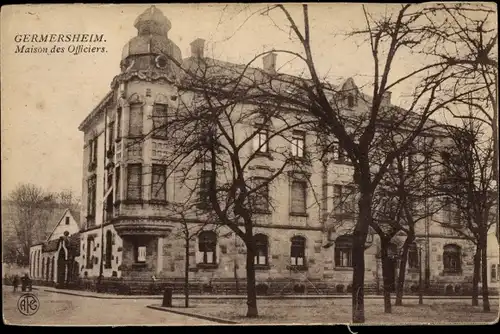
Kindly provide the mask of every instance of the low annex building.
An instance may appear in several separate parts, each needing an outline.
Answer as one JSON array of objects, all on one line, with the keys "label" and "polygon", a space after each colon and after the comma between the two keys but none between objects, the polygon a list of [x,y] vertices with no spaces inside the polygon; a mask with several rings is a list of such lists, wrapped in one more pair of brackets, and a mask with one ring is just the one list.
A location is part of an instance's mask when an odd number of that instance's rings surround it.
[{"label": "low annex building", "polygon": [[79,273],[77,260],[80,254],[79,219],[79,213],[73,212],[69,209],[65,209],[56,225],[45,241],[34,245],[30,249],[30,275],[35,282],[46,285],[53,285],[63,287],[77,286]]}]

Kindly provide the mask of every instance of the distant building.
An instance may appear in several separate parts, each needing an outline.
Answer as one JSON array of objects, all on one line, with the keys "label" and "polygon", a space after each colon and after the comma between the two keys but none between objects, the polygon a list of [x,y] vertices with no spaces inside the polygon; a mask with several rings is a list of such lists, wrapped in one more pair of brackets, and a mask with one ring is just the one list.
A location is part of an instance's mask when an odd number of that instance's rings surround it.
[{"label": "distant building", "polygon": [[[161,164],[161,157],[168,152],[168,136],[150,136],[142,139],[143,135],[151,132],[153,126],[151,116],[177,106],[176,68],[165,54],[188,66],[196,57],[203,57],[203,39],[193,41],[191,57],[183,59],[179,47],[168,38],[171,22],[154,5],[139,16],[134,24],[139,33],[124,46],[120,64],[121,72],[111,83],[111,90],[78,127],[84,134],[82,231],[67,236],[49,240],[46,247],[33,248],[33,276],[40,277],[49,271],[49,278],[54,280],[63,275],[57,260],[66,261],[65,277],[76,275],[83,279],[94,280],[102,273],[104,283],[118,280],[131,291],[144,292],[154,274],[163,283],[173,284],[177,288],[182,287],[185,257],[184,242],[180,235],[180,224],[170,216],[165,204],[180,194],[175,180],[166,178],[166,166]],[[324,166],[318,161],[311,164],[309,172],[299,175],[288,174],[281,185],[268,189],[268,195],[275,200],[274,210],[262,213],[255,228],[257,244],[256,273],[258,287],[274,293],[300,291],[335,293],[349,291],[352,278],[352,243],[347,228],[328,228],[330,214],[334,209],[334,197],[351,186],[353,168],[339,153],[338,159],[330,166]],[[452,231],[429,220],[417,227],[417,237],[423,240],[423,273],[428,291],[459,294],[470,291],[472,279],[473,244]],[[216,232],[206,228],[191,245],[189,251],[192,289],[197,291],[234,292],[238,283],[242,292],[245,282],[245,246],[231,231],[223,228]],[[365,257],[366,266],[365,285],[370,292],[381,291],[382,281],[379,240],[372,232],[367,243]],[[406,290],[416,292],[419,276],[418,249],[415,244],[410,250],[407,272]],[[303,150],[315,140],[309,132],[295,132],[293,138]],[[262,158],[262,167],[256,167],[256,174],[265,177],[267,167],[274,167],[270,159]],[[264,58],[264,70],[275,70],[275,54]],[[347,107],[352,109],[363,108],[353,95],[347,97]],[[399,244],[394,244],[393,263],[394,275],[391,279],[395,283]],[[165,181],[166,186],[161,192],[153,186],[152,179]],[[353,80],[348,78],[343,85],[351,91],[358,90]],[[316,203],[314,199],[315,192],[327,199]],[[498,263],[498,253],[492,256],[492,263]],[[390,94],[383,103],[391,104]],[[445,220],[447,213],[439,213]]]},{"label": "distant building", "polygon": [[80,231],[79,213],[66,208],[62,213],[60,211],[58,217],[55,221],[56,223],[51,232],[45,240],[32,246],[30,250],[30,264],[29,271],[30,275],[34,280],[44,282],[50,284],[68,286],[68,284],[75,283],[78,277],[78,264],[76,261],[79,255],[80,245],[79,229]]}]

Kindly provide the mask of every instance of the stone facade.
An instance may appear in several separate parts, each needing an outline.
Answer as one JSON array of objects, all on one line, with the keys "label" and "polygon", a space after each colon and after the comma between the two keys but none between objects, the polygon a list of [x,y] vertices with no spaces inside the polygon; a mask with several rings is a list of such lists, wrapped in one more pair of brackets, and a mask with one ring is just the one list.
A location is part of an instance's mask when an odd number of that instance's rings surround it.
[{"label": "stone facade", "polygon": [[[151,168],[169,153],[168,140],[147,136],[138,141],[136,136],[151,133],[153,108],[158,105],[177,109],[179,101],[175,78],[178,74],[173,65],[160,56],[165,53],[182,62],[180,49],[166,36],[172,25],[154,5],[140,16],[135,24],[139,34],[125,46],[121,63],[121,72],[112,82],[110,92],[82,123],[79,129],[84,133],[84,155],[82,217],[86,217],[86,223],[79,235],[80,251],[77,258],[79,278],[93,282],[101,273],[105,282],[118,282],[129,293],[149,291],[138,287],[149,287],[156,277],[161,284],[173,284],[176,289],[181,289],[185,273],[186,250],[183,235],[184,225],[170,215],[166,204],[183,198],[185,190],[175,177],[166,178],[166,197],[160,202],[151,196]],[[257,261],[257,284],[270,293],[340,293],[349,291],[353,272],[347,251],[336,250],[336,239],[347,234],[354,221],[354,217],[349,218],[345,225],[345,230],[338,229],[332,234],[327,227],[329,214],[333,209],[332,197],[335,185],[349,185],[352,181],[353,168],[347,162],[337,161],[328,167],[313,159],[300,176],[288,171],[274,181],[269,194],[274,202],[274,211],[256,216],[255,234],[267,240]],[[233,293],[244,290],[246,250],[241,240],[228,228],[218,228],[208,252],[201,236],[190,239],[188,251],[190,289],[197,292]],[[472,245],[438,226],[431,225],[429,217],[424,229],[417,231],[417,237],[425,237],[422,257],[426,259],[422,268],[428,291],[443,293],[452,286],[453,293],[463,293],[469,289],[472,278]],[[378,238],[371,233],[367,242],[365,256],[366,266],[365,281],[368,291],[380,292],[382,280]],[[291,183],[298,178],[307,178],[306,211],[299,214],[293,212],[291,201]],[[444,249],[451,244],[459,253],[452,261],[460,263],[459,269],[452,272],[444,271]],[[268,170],[279,167],[276,160],[264,156],[251,167],[255,175],[265,175]],[[413,290],[419,279],[419,269],[414,266],[407,266],[407,289]],[[132,167],[140,166],[139,189],[133,199],[130,195]],[[197,40],[193,47],[193,57],[199,57],[203,47],[202,40]],[[305,137],[306,146],[316,141],[308,132]],[[356,84],[349,78],[343,85],[353,88]],[[194,217],[188,224],[201,224],[200,217]],[[353,108],[353,113],[366,107],[360,103]],[[399,266],[395,256],[394,271]],[[285,147],[288,143],[272,142]],[[210,231],[211,226],[204,226],[203,230]],[[389,95],[384,103],[391,104]],[[246,134],[243,128],[236,133]]]}]

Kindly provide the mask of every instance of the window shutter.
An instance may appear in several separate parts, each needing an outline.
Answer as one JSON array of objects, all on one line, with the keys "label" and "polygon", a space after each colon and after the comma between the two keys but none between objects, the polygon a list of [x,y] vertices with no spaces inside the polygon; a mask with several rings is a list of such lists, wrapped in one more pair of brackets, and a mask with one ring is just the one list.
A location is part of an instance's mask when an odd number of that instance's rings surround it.
[{"label": "window shutter", "polygon": [[201,251],[197,251],[196,254],[196,262],[197,264],[202,263],[203,263],[203,253]]},{"label": "window shutter", "polygon": [[303,139],[299,139],[297,142],[297,156],[299,157],[303,157],[304,149],[304,143]]},{"label": "window shutter", "polygon": [[130,108],[130,113],[129,134],[131,136],[141,136],[143,133],[143,114],[142,107],[143,106],[135,104],[137,105],[131,105]]},{"label": "window shutter", "polygon": [[152,185],[152,199],[159,200],[166,200],[166,167],[161,165],[155,165],[153,166]]}]

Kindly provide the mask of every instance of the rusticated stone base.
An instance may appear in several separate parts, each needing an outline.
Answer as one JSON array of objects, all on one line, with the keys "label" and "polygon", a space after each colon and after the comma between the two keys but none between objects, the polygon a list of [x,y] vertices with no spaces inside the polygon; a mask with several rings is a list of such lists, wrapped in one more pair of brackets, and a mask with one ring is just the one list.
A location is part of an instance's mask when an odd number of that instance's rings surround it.
[{"label": "rusticated stone base", "polygon": [[[172,288],[174,294],[184,294],[184,279],[180,278],[159,280],[154,283],[150,280],[142,280],[122,278],[104,278],[100,286],[96,285],[96,280],[88,279],[80,281],[79,289],[124,295],[161,295],[166,287]],[[268,280],[257,283],[257,294],[273,296],[288,295],[348,295],[352,292],[350,284],[313,281]],[[246,281],[242,279],[237,282],[233,280],[223,279],[216,279],[209,283],[190,281],[189,286],[189,294],[230,295],[246,295]],[[454,285],[450,289],[444,282],[431,285],[424,293],[427,296],[470,296],[472,291],[471,284]],[[365,284],[365,295],[381,295],[383,290],[374,284]],[[410,283],[405,285],[405,295],[418,295],[418,286]],[[493,287],[489,291],[492,296],[498,295],[498,290]]]}]

